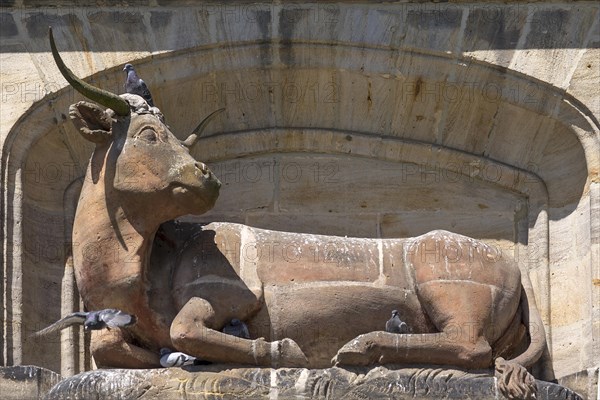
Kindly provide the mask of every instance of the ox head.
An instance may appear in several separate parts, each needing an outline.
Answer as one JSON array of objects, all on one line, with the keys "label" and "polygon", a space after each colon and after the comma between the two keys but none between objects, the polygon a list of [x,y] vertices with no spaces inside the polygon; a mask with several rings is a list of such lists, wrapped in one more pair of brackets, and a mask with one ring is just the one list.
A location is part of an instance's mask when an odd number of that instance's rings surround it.
[{"label": "ox head", "polygon": [[[89,170],[95,183],[102,178],[106,192],[118,195],[122,199],[131,199],[130,203],[170,219],[186,214],[202,214],[213,207],[219,192],[220,182],[204,164],[195,160],[189,153],[189,149],[194,143],[209,119],[222,109],[210,114],[185,141],[178,140],[168,128],[159,109],[148,105],[142,97],[131,94],[117,95],[94,87],[78,78],[65,66],[58,52],[50,28],[49,35],[53,56],[60,71],[71,86],[95,103],[83,101],[71,105],[69,112],[71,119],[84,138],[97,144]],[[104,109],[99,104],[108,108]]]}]

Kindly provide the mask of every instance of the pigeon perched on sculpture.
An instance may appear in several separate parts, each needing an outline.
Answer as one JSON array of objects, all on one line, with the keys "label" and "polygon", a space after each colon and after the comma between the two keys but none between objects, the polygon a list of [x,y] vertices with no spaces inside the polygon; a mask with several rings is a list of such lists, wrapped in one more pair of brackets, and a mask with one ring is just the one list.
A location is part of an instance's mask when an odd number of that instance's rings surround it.
[{"label": "pigeon perched on sculpture", "polygon": [[386,331],[390,333],[396,333],[400,334],[404,333],[408,333],[408,325],[400,319],[398,310],[392,310],[392,316],[386,323]]},{"label": "pigeon perched on sculpture", "polygon": [[222,332],[237,337],[246,339],[250,339],[249,331],[246,324],[238,319],[234,318],[228,324],[223,327]]},{"label": "pigeon perched on sculpture", "polygon": [[179,367],[191,365],[198,365],[207,364],[208,362],[203,361],[182,352],[174,351],[168,348],[160,348],[160,365],[166,368],[173,367]]},{"label": "pigeon perched on sculpture", "polygon": [[127,63],[123,69],[126,73],[125,89],[127,93],[134,94],[141,96],[147,102],[149,106],[154,107],[153,99],[149,90],[146,84],[137,74],[132,64]]},{"label": "pigeon perched on sculpture", "polygon": [[135,316],[116,309],[106,309],[97,311],[83,312],[76,312],[68,315],[49,326],[32,334],[31,336],[43,336],[53,332],[61,330],[74,325],[83,325],[85,330],[98,330],[108,328],[126,327],[135,324],[137,320]]}]

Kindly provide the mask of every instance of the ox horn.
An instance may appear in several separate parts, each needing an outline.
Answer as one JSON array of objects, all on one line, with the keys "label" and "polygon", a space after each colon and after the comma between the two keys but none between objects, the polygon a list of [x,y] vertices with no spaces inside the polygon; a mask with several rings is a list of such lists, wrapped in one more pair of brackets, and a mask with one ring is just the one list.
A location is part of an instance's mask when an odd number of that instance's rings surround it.
[{"label": "ox horn", "polygon": [[57,66],[63,76],[73,88],[87,98],[96,102],[101,105],[111,109],[119,116],[126,116],[130,114],[130,108],[128,103],[122,98],[115,94],[95,87],[85,82],[79,78],[65,65],[58,52],[55,43],[51,26],[49,28],[49,37],[52,53]]},{"label": "ox horn", "polygon": [[206,126],[211,119],[219,113],[224,111],[225,109],[224,107],[213,112],[206,117],[183,142],[180,143],[188,148],[191,148],[197,140],[201,135]]}]

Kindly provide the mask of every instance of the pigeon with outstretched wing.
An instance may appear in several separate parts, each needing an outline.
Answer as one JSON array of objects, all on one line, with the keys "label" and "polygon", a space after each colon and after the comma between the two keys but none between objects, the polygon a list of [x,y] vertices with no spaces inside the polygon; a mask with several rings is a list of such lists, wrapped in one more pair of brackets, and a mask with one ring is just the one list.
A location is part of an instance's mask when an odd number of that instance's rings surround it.
[{"label": "pigeon with outstretched wing", "polygon": [[154,107],[153,99],[149,90],[146,84],[137,74],[132,64],[127,63],[123,70],[127,73],[125,84],[125,89],[127,93],[134,94],[141,96],[147,102],[149,106]]},{"label": "pigeon with outstretched wing", "polygon": [[83,325],[85,330],[96,330],[113,327],[125,327],[135,324],[136,320],[135,316],[116,309],[106,309],[96,311],[71,313],[53,324],[31,335],[34,336],[43,336],[53,332],[61,330],[74,325]]}]

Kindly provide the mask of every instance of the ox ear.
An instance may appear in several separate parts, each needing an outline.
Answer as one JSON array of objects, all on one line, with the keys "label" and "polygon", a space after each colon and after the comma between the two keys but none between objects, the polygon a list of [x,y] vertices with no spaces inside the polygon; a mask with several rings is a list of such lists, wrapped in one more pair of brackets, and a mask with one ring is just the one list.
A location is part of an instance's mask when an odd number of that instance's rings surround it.
[{"label": "ox ear", "polygon": [[112,138],[112,124],[113,120],[109,114],[99,106],[93,103],[81,101],[70,106],[69,111],[70,118],[75,126],[80,132],[85,139],[95,143],[104,143]]}]

